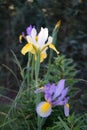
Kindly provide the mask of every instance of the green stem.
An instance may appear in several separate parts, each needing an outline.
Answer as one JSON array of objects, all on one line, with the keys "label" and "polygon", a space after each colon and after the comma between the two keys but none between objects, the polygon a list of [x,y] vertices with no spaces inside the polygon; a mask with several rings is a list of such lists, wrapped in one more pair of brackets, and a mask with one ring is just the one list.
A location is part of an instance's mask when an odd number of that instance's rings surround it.
[{"label": "green stem", "polygon": [[35,62],[34,57],[33,55],[32,64],[31,75],[31,80],[33,80],[34,72],[34,66]]},{"label": "green stem", "polygon": [[[40,67],[40,51],[38,51],[38,53],[36,55],[37,58],[35,62],[35,83],[36,89],[37,89],[39,85],[38,82],[39,73]],[[41,119],[37,114],[37,128],[38,126],[37,130],[41,130],[42,126],[41,123]],[[36,97],[36,106],[37,106],[41,99],[40,94],[37,94]]]},{"label": "green stem", "polygon": [[29,86],[30,80],[30,73],[29,75],[30,64],[32,56],[29,52],[28,54],[28,58],[27,67],[27,74],[26,72],[27,76],[27,86]]}]

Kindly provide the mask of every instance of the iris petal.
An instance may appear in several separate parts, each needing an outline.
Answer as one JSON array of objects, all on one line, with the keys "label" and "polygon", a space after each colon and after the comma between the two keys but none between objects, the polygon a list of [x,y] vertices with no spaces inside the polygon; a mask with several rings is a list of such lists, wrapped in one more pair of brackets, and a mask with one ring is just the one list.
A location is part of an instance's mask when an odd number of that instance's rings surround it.
[{"label": "iris petal", "polygon": [[30,35],[32,30],[32,25],[30,25],[30,26],[26,28],[27,35]]},{"label": "iris petal", "polygon": [[58,52],[56,48],[51,42],[49,45],[49,48],[53,49],[57,54],[59,54],[59,50]]},{"label": "iris petal", "polygon": [[42,61],[47,57],[47,53],[42,53],[41,51],[40,56],[40,62],[44,62]]},{"label": "iris petal", "polygon": [[44,101],[40,103],[39,103],[36,109],[37,114],[41,117],[47,117],[51,114],[52,110],[51,105],[49,102]]},{"label": "iris petal", "polygon": [[36,38],[37,32],[35,28],[33,28],[31,32],[32,41],[34,42],[32,42],[35,46],[36,44]]},{"label": "iris petal", "polygon": [[58,83],[56,87],[56,90],[53,96],[53,100],[54,99],[59,96],[62,92],[64,88],[65,83],[65,79],[61,79]]},{"label": "iris petal", "polygon": [[41,28],[41,30],[38,35],[38,44],[41,49],[45,44],[46,39],[47,41],[48,35],[48,29],[46,28]]},{"label": "iris petal", "polygon": [[34,48],[33,48],[32,44],[28,43],[22,48],[21,52],[24,56],[27,52],[32,52],[30,53],[35,54],[36,53]]},{"label": "iris petal", "polygon": [[57,99],[60,101],[63,100],[65,97],[68,91],[68,88],[65,88],[62,92],[61,96]]},{"label": "iris petal", "polygon": [[68,103],[64,105],[64,110],[65,116],[69,116],[69,104]]}]

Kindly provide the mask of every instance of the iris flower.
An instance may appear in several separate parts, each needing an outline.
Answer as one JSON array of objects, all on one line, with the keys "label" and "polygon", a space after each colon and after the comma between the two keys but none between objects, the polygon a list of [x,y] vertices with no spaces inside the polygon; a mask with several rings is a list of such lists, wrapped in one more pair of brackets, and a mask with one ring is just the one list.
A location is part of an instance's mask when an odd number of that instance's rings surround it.
[{"label": "iris flower", "polygon": [[52,49],[58,54],[59,54],[59,50],[58,52],[57,50],[53,44],[52,43],[53,38],[50,36],[48,36],[48,28],[45,28],[41,27],[41,29],[39,33],[37,35],[37,29],[36,31],[35,27],[33,27],[30,25],[26,30],[26,35],[25,37],[23,32],[21,36],[20,34],[19,40],[20,38],[20,43],[23,37],[27,40],[27,44],[22,48],[21,52],[24,56],[27,52],[29,52],[35,55],[35,61],[37,59],[37,55],[39,51],[40,53],[40,62],[44,62],[43,61],[47,56],[46,49],[47,51],[48,47]]},{"label": "iris flower", "polygon": [[51,114],[52,110],[53,107],[58,106],[64,106],[64,110],[65,116],[69,116],[69,105],[68,103],[69,97],[66,97],[68,91],[68,87],[65,88],[65,79],[61,79],[58,83],[57,85],[53,84],[48,84],[43,87],[40,88],[35,91],[36,94],[41,92],[45,93],[44,94],[45,101],[40,102],[37,106],[36,109],[37,114],[41,117],[47,117]]}]

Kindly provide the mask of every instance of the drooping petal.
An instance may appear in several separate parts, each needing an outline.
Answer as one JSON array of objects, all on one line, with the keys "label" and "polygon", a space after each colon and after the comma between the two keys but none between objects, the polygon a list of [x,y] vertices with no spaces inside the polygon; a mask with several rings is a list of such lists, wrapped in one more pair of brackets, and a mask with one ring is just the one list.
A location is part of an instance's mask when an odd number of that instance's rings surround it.
[{"label": "drooping petal", "polygon": [[65,79],[61,79],[58,83],[56,87],[55,94],[54,92],[53,99],[54,99],[59,96],[62,92],[64,88],[65,83]]},{"label": "drooping petal", "polygon": [[49,45],[49,48],[53,49],[57,54],[59,54],[59,50],[58,52],[56,48],[51,42]]},{"label": "drooping petal", "polygon": [[32,30],[32,25],[30,25],[30,26],[26,28],[27,35],[30,35]]},{"label": "drooping petal", "polygon": [[34,48],[33,48],[32,44],[28,43],[22,48],[21,52],[24,56],[27,52],[29,52],[33,54],[35,54],[36,53]]},{"label": "drooping petal", "polygon": [[52,110],[51,105],[49,102],[44,101],[40,103],[39,103],[36,109],[37,114],[41,117],[47,117],[51,114]]},{"label": "drooping petal", "polygon": [[48,29],[46,28],[41,28],[41,30],[39,34],[38,35],[38,44],[39,48],[42,48],[45,44],[46,41],[48,37]]},{"label": "drooping petal", "polygon": [[64,113],[66,117],[69,116],[69,104],[68,103],[64,105]]},{"label": "drooping petal", "polygon": [[46,57],[47,57],[47,53],[42,53],[41,51],[40,56],[40,62],[43,62]]}]

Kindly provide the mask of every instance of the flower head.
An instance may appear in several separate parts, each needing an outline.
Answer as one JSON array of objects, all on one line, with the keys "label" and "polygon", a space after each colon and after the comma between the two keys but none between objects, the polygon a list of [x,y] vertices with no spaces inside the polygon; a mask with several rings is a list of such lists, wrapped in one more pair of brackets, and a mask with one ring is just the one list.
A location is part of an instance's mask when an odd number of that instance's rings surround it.
[{"label": "flower head", "polygon": [[43,92],[44,94],[45,101],[42,102],[37,105],[36,112],[37,112],[39,116],[43,117],[47,117],[51,114],[52,110],[52,107],[57,106],[64,106],[64,110],[65,116],[68,116],[69,114],[69,105],[68,103],[69,97],[66,97],[68,90],[67,86],[65,89],[65,80],[63,79],[61,79],[58,83],[57,85],[53,84],[48,84],[41,88],[36,90],[35,93],[38,93]]},{"label": "flower head", "polygon": [[[50,36],[48,36],[48,28],[45,28],[41,27],[41,29],[39,33],[37,35],[37,29],[36,31],[35,27],[33,27],[30,25],[26,30],[27,35],[25,37],[27,41],[27,44],[22,48],[21,52],[24,56],[27,52],[29,52],[35,55],[36,60],[37,59],[36,55],[39,51],[40,53],[40,62],[42,62],[47,56],[46,49],[47,51],[48,47],[52,49],[58,54],[59,54],[59,50],[58,52],[57,50],[53,44],[52,43],[53,38]],[[20,38],[19,36],[20,42],[21,40],[23,36],[24,35],[20,35]]]}]

